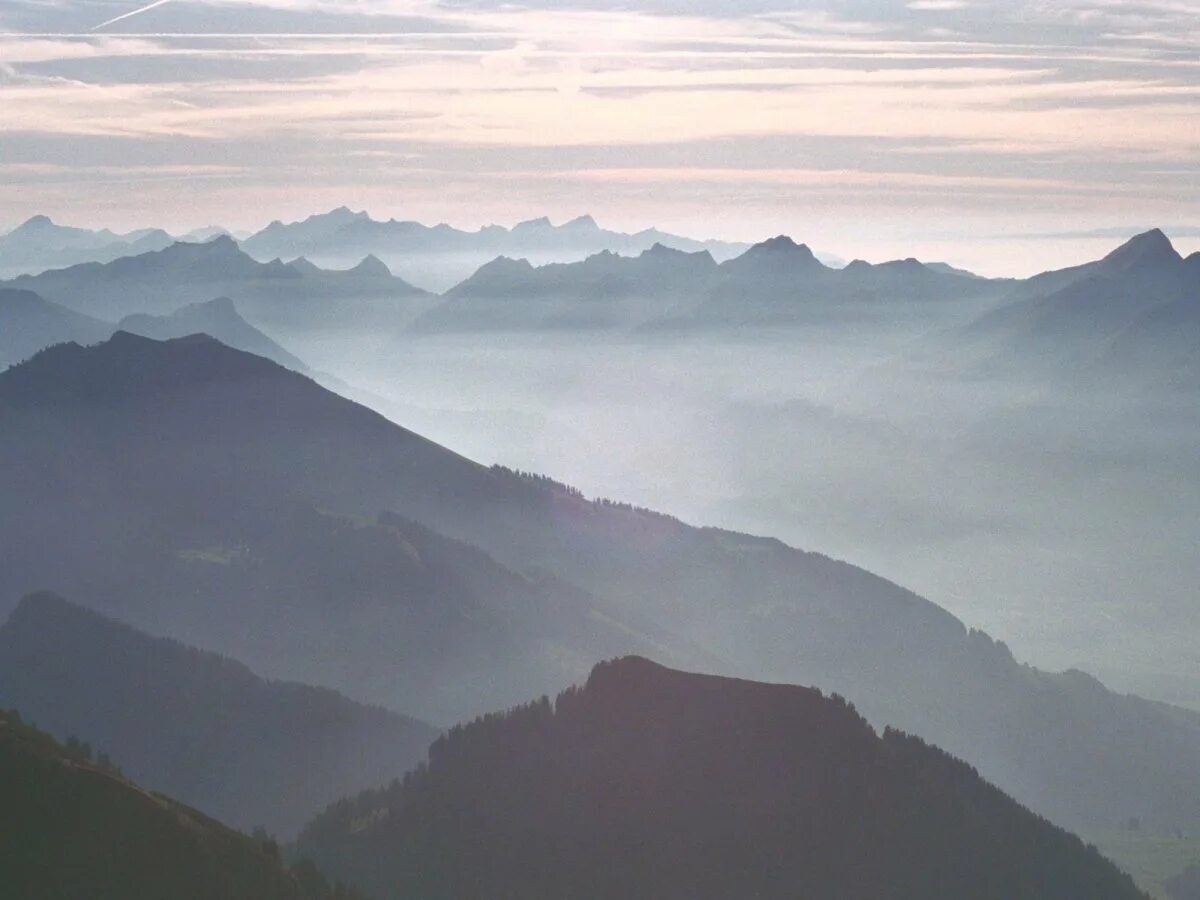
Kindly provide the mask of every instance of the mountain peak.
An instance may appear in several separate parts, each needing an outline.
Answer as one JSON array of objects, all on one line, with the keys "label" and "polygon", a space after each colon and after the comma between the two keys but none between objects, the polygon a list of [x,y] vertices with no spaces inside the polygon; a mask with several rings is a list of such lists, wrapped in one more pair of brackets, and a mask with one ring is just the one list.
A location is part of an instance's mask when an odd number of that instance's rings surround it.
[{"label": "mountain peak", "polygon": [[392,272],[385,263],[373,254],[369,254],[357,265],[348,271],[349,273],[359,276],[387,278],[392,277]]},{"label": "mountain peak", "polygon": [[811,249],[805,244],[798,244],[790,236],[784,235],[779,236],[766,240],[752,246],[747,253],[762,254],[791,254],[807,260],[817,261]]},{"label": "mountain peak", "polygon": [[359,220],[367,218],[368,214],[364,211],[355,211],[344,205],[323,214],[316,214],[310,217],[310,220],[327,220],[347,222]]},{"label": "mountain peak", "polygon": [[1171,265],[1180,262],[1182,258],[1162,230],[1156,228],[1149,231],[1136,235],[1103,258],[1102,262],[1109,267],[1127,268],[1133,266]]},{"label": "mountain peak", "polygon": [[264,377],[288,376],[292,374],[276,363],[246,352],[231,349],[210,335],[199,333],[162,342],[119,329],[106,341],[86,348],[74,343],[60,344],[46,349],[25,362],[0,373],[0,402],[23,408],[63,404],[124,402],[133,398],[162,397],[208,383]]},{"label": "mountain peak", "polygon": [[514,232],[520,231],[544,229],[554,227],[548,217],[543,216],[538,218],[523,221],[516,224],[513,229]]},{"label": "mountain peak", "polygon": [[595,219],[589,214],[585,214],[569,221],[563,224],[562,228],[567,228],[579,230],[598,230],[599,226]]},{"label": "mountain peak", "polygon": [[38,214],[31,217],[17,227],[14,231],[27,231],[40,230],[58,227],[48,216],[42,214]]},{"label": "mountain peak", "polygon": [[321,273],[321,269],[304,256],[300,256],[287,263],[290,268],[303,275],[311,275]]}]

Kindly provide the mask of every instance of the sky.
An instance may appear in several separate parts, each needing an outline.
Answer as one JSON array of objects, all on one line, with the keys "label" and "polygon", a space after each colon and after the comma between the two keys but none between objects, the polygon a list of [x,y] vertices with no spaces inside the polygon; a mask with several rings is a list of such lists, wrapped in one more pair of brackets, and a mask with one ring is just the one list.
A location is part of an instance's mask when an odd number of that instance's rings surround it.
[{"label": "sky", "polygon": [[472,227],[548,215],[557,221],[589,212],[608,227],[631,230],[654,225],[692,236],[752,240],[784,232],[843,258],[942,258],[987,274],[1020,274],[1095,257],[1125,233],[1162,226],[1183,250],[1200,248],[1200,0],[623,0],[531,0],[525,4],[477,0],[0,0],[0,227],[42,212],[68,224],[129,228],[156,225],[180,231],[212,223],[250,229],[345,204],[376,215]]}]

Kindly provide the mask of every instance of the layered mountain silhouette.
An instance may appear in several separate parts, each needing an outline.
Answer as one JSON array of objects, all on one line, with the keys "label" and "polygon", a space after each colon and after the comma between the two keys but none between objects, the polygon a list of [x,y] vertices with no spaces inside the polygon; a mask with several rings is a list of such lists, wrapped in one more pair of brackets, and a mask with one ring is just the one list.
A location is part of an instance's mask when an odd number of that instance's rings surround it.
[{"label": "layered mountain silhouette", "polygon": [[880,736],[846,702],[811,689],[676,672],[636,657],[597,665],[583,687],[454,729],[432,746],[428,764],[399,784],[338,803],[306,828],[298,845],[330,871],[359,880],[376,898],[525,898],[789,898],[990,900],[1143,897],[1131,880],[1092,848],[1017,804],[963,763],[916,738],[889,729]]},{"label": "layered mountain silhouette", "polygon": [[913,259],[873,265],[857,259],[841,270],[824,265],[809,247],[782,236],[754,245],[744,253],[718,264],[709,252],[686,253],[657,244],[634,258],[605,252],[576,263],[535,267],[526,260],[497,259],[445,294],[441,304],[418,319],[413,327],[419,330],[466,331],[499,329],[590,328],[698,328],[771,327],[864,317],[885,323],[911,316],[928,303],[938,310],[947,300],[977,301],[1002,295],[1010,282],[983,279],[945,267],[928,266]]},{"label": "layered mountain silhouette", "polygon": [[0,237],[0,277],[10,277],[87,262],[107,262],[117,258],[161,249],[172,243],[173,238],[162,229],[147,229],[121,234],[106,229],[94,230],[58,225],[45,215],[36,215]]},{"label": "layered mountain silhouette", "polygon": [[122,319],[114,329],[161,340],[185,337],[192,334],[205,334],[215,338],[227,346],[270,359],[280,365],[298,372],[307,372],[307,367],[303,362],[261,331],[244,320],[229,297],[221,297],[205,302],[189,304],[168,315],[135,314]]},{"label": "layered mountain silhouette", "polygon": [[236,242],[224,234],[204,243],[175,243],[159,251],[121,258],[108,263],[89,263],[14,279],[10,286],[36,292],[44,298],[98,318],[116,321],[133,314],[170,315],[189,303],[206,302],[218,297],[230,298],[249,321],[273,335],[308,335],[314,328],[326,331],[396,329],[428,307],[432,298],[389,273],[377,260],[367,260],[346,271],[325,271],[303,260],[258,262],[240,250]]},{"label": "layered mountain silhouette", "polygon": [[244,250],[260,260],[306,256],[323,264],[341,266],[370,253],[382,258],[402,276],[433,290],[445,290],[497,256],[522,257],[539,263],[570,262],[598,252],[637,254],[659,244],[689,252],[709,252],[722,260],[744,251],[745,245],[714,241],[698,241],[650,228],[631,235],[601,228],[591,216],[582,216],[557,226],[545,218],[529,220],[509,228],[493,225],[469,232],[443,224],[430,227],[414,221],[374,220],[366,213],[340,208],[293,223],[274,222],[242,242]]},{"label": "layered mountain silhouette", "polygon": [[275,835],[288,836],[324,806],[341,796],[397,777],[421,759],[438,732],[432,726],[379,708],[360,705],[328,689],[261,679],[240,663],[166,639],[155,638],[48,593],[25,597],[0,630],[0,707],[17,708],[56,736],[83,735],[120,761],[125,773],[143,785],[168,794],[244,831],[262,825]]},{"label": "layered mountain silhouette", "polygon": [[1039,373],[1117,372],[1152,381],[1174,378],[1200,355],[1200,252],[1183,259],[1163,232],[1156,229],[1132,238],[1102,259],[1082,266],[1045,273],[1023,282],[1009,301],[954,334],[954,353],[981,356],[988,371],[1031,371]]},{"label": "layered mountain silhouette", "polygon": [[527,261],[501,257],[484,266],[469,279],[448,292],[440,304],[414,322],[414,329],[429,331],[463,331],[602,328],[626,327],[667,317],[706,288],[719,266],[708,251],[689,253],[657,244],[636,257],[624,257],[606,251],[577,263],[548,265],[536,268]]},{"label": "layered mountain silhouette", "polygon": [[1023,803],[1069,827],[1106,827],[1136,814],[1146,822],[1190,829],[1200,822],[1200,715],[1111,692],[1083,673],[1048,674],[1017,663],[1006,648],[913,593],[855,567],[767,539],[691,526],[652,511],[591,499],[548,479],[476,465],[272,363],[199,336],[162,343],[120,333],[97,347],[59,346],[0,375],[0,490],[19,513],[5,523],[0,544],[0,596],[11,599],[41,588],[56,589],[140,627],[250,661],[261,673],[330,687],[441,723],[509,705],[581,676],[594,660],[634,652],[660,661],[769,680],[816,684],[853,698],[870,721],[920,734],[968,761]]},{"label": "layered mountain silhouette", "polygon": [[265,357],[295,371],[309,373],[306,364],[242,317],[231,300],[226,297],[186,305],[169,314],[160,315],[138,314],[127,316],[115,324],[91,317],[46,300],[31,291],[0,288],[0,369],[27,359],[41,350],[60,343],[94,344],[108,339],[118,330],[163,340],[204,333],[231,347]]},{"label": "layered mountain silhouette", "polygon": [[[387,510],[411,515],[447,503],[465,507],[490,491],[508,491],[509,480],[455,455],[261,357],[233,350],[203,335],[161,343],[122,332],[98,347],[58,346],[0,375],[1,454],[17,467],[0,479],[14,504],[35,503],[23,526],[5,528],[0,592],[14,600],[35,584],[87,602],[140,627],[250,661],[262,674],[321,684],[441,722],[509,703],[517,686],[526,694],[572,677],[588,662],[636,644],[643,652],[663,645],[663,630],[543,571],[507,568],[479,549],[442,536]],[[369,496],[388,484],[410,497],[377,502]],[[37,459],[52,444],[67,452]],[[64,532],[46,544],[52,521]]]},{"label": "layered mountain silhouette", "polygon": [[112,334],[112,326],[100,320],[47,301],[31,291],[11,289],[0,289],[0,369],[29,358],[40,350],[57,343],[72,342],[88,344],[104,340]]},{"label": "layered mountain silhouette", "polygon": [[89,745],[73,741],[64,747],[47,734],[23,722],[16,712],[0,712],[0,794],[4,799],[4,814],[0,818],[0,895],[16,898],[88,898],[92,900],[126,900],[131,897],[205,900],[353,900],[361,895],[339,887],[334,890],[309,862],[285,870],[275,845],[245,836],[164,795],[144,791],[103,758],[97,762]]}]

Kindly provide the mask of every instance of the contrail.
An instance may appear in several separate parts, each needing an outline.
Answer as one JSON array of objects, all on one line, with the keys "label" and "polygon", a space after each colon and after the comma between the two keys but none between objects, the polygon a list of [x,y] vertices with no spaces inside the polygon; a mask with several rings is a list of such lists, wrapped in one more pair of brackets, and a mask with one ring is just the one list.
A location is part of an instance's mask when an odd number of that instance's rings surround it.
[{"label": "contrail", "polygon": [[89,30],[96,31],[115,23],[171,2],[171,0],[156,0],[146,5],[110,19],[97,25]]}]

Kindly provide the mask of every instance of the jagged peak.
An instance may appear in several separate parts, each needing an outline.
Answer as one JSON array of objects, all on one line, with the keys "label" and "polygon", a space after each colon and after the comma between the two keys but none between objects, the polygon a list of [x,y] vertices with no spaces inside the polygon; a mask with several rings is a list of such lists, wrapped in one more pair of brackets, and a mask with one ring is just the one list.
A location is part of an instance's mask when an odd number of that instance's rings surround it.
[{"label": "jagged peak", "polygon": [[810,248],[805,244],[796,242],[789,236],[783,234],[756,244],[751,247],[748,253],[791,253],[815,260],[815,256]]},{"label": "jagged peak", "polygon": [[348,271],[349,274],[368,277],[392,277],[392,272],[384,262],[372,253],[363,258],[361,262]]},{"label": "jagged peak", "polygon": [[1179,263],[1183,259],[1176,250],[1170,240],[1161,229],[1155,228],[1133,237],[1104,257],[1102,262],[1110,267],[1122,267]]}]

